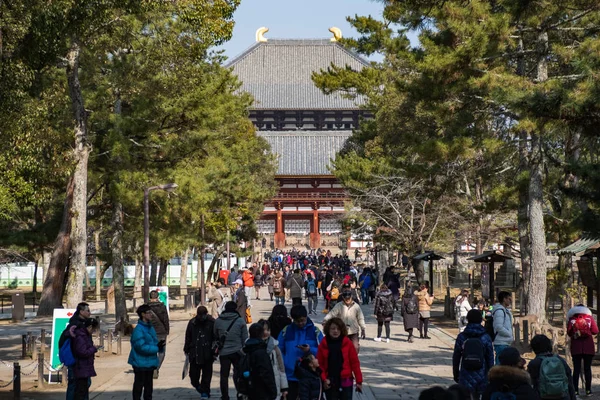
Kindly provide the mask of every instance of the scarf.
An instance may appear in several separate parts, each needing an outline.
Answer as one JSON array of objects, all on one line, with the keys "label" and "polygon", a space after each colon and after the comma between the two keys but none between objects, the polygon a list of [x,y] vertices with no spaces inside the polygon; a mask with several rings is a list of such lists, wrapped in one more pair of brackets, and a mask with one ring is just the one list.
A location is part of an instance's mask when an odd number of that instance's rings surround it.
[{"label": "scarf", "polygon": [[327,343],[329,351],[328,358],[328,377],[331,382],[331,386],[337,388],[341,387],[341,373],[343,365],[343,361],[342,346],[343,337],[341,336],[336,339],[331,337],[327,337]]}]

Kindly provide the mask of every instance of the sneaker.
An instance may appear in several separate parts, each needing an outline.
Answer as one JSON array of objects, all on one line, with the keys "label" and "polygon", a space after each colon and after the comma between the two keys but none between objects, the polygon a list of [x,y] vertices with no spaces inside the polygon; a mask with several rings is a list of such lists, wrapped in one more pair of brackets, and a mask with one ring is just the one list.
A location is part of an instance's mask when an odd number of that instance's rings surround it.
[{"label": "sneaker", "polygon": [[202,399],[206,399],[210,398],[209,394],[205,393],[201,393],[201,397]]},{"label": "sneaker", "polygon": [[383,341],[382,340],[380,337],[376,337],[375,336],[374,341],[379,342]]},{"label": "sneaker", "polygon": [[408,338],[408,343],[413,343],[414,341],[413,337],[412,336]]},{"label": "sneaker", "polygon": [[390,342],[390,339],[388,338],[385,339],[387,344],[388,343]]}]

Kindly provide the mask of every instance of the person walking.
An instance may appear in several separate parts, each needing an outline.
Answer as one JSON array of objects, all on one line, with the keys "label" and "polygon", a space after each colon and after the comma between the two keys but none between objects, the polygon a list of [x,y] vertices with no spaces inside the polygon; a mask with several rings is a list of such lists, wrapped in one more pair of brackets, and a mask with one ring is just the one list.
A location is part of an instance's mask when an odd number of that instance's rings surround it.
[{"label": "person walking", "polygon": [[281,331],[288,325],[292,323],[291,319],[288,315],[288,310],[284,305],[280,304],[273,307],[271,315],[268,319],[272,337],[276,339],[278,338]]},{"label": "person walking", "polygon": [[267,276],[266,281],[266,283],[271,302],[272,301],[274,300],[274,282],[275,276],[273,271],[271,270]]},{"label": "person walking", "polygon": [[[154,314],[151,320],[157,335],[159,341],[163,341],[165,344],[170,331],[170,324],[168,311],[164,303],[159,300],[159,293],[155,290],[151,290],[149,297],[149,302],[148,304],[153,314]],[[166,352],[166,344],[158,354],[159,363],[157,369],[154,370],[153,375],[153,379],[157,379],[159,374],[159,370],[164,360]]]},{"label": "person walking", "polygon": [[219,359],[220,363],[220,388],[222,400],[229,400],[229,390],[228,383],[231,367],[233,366],[234,381],[236,380],[238,372],[237,367],[240,357],[240,353],[248,337],[248,331],[243,317],[237,311],[238,307],[236,303],[232,301],[225,304],[224,311],[215,322],[214,327],[214,336],[220,343]]},{"label": "person walking", "polygon": [[463,289],[460,295],[456,297],[455,304],[455,311],[459,332],[463,332],[467,325],[467,320],[466,318],[467,314],[472,308],[469,302],[468,297],[469,293],[467,289]]},{"label": "person walking", "polygon": [[242,281],[238,279],[234,284],[234,295],[233,300],[236,304],[237,308],[236,309],[237,313],[246,321],[246,313],[249,306],[248,297],[247,299],[245,286],[244,286]]},{"label": "person walking", "polygon": [[510,293],[505,291],[498,292],[498,302],[493,306],[491,316],[493,319],[493,330],[496,335],[494,339],[494,349],[496,353],[496,364],[500,363],[498,356],[503,350],[511,345],[514,341],[513,326],[513,318],[512,314],[508,308],[512,303],[512,297]]},{"label": "person walking", "polygon": [[148,304],[144,304],[137,308],[137,312],[139,320],[131,336],[131,347],[128,362],[133,367],[134,373],[134,381],[132,393],[133,400],[140,400],[143,392],[143,400],[151,400],[153,391],[153,371],[158,368],[159,362],[157,353],[166,346],[164,341],[159,341],[154,327],[152,323],[152,319],[155,315]]},{"label": "person walking", "polygon": [[278,342],[272,335],[270,325],[268,321],[264,319],[260,319],[257,324],[262,325],[264,330],[262,339],[267,344],[267,350],[273,370],[278,394],[277,399],[285,398],[287,396],[288,386],[287,377],[285,371],[285,367],[282,354],[278,346]]},{"label": "person walking", "polygon": [[295,371],[295,375],[298,380],[299,390],[299,400],[323,400],[323,386],[321,378],[321,371],[318,360],[313,354],[308,353],[298,361]]},{"label": "person walking", "polygon": [[317,354],[318,345],[323,338],[323,335],[318,327],[314,325],[313,321],[309,318],[305,307],[298,305],[292,307],[291,311],[292,323],[283,328],[278,337],[278,345],[283,356],[286,374],[288,381],[288,399],[293,400],[297,399],[299,390],[298,381],[294,374],[297,359],[303,356],[307,353]]},{"label": "person walking", "polygon": [[242,277],[241,279],[243,283],[243,288],[246,296],[247,302],[247,307],[251,307],[252,288],[254,287],[254,277],[253,268],[251,267],[243,271]]},{"label": "person walking", "polygon": [[306,296],[308,304],[308,311],[309,315],[312,314],[316,315],[317,313],[318,298],[317,283],[312,274],[307,274],[307,280],[305,284],[305,288]]},{"label": "person walking", "polygon": [[282,304],[281,305],[285,304],[285,294],[286,282],[281,272],[277,270],[273,283],[273,291],[275,298],[276,305]]},{"label": "person walking", "polygon": [[424,282],[420,286],[420,290],[415,293],[418,299],[419,322],[418,326],[420,334],[420,338],[425,339],[431,339],[428,335],[428,327],[429,323],[431,306],[434,299],[434,295],[429,295],[427,287]]},{"label": "person walking", "polygon": [[96,376],[94,365],[95,354],[99,349],[93,345],[92,333],[98,328],[98,319],[87,318],[77,327],[74,330],[75,337],[72,343],[72,352],[77,362],[73,367],[73,373],[75,380],[75,387],[74,400],[85,400],[89,398],[89,388],[91,384],[91,378]]},{"label": "person walking", "polygon": [[388,288],[386,284],[382,284],[379,291],[375,296],[374,314],[376,317],[378,326],[377,331],[377,335],[373,340],[381,343],[382,339],[381,335],[384,324],[385,326],[386,335],[385,339],[386,343],[390,343],[390,323],[393,319],[394,307],[393,294]]},{"label": "person walking", "polygon": [[[246,342],[243,351],[248,358],[250,368],[249,375],[249,379],[251,383],[248,395],[248,400],[273,400],[278,397],[278,393],[273,368],[267,350],[267,343],[263,341],[264,329],[263,325],[254,322],[249,329],[249,338]],[[240,373],[246,374],[246,371],[239,371]],[[242,379],[241,374],[237,379]]]},{"label": "person walking", "polygon": [[407,341],[410,343],[414,343],[413,334],[414,329],[418,328],[419,324],[419,311],[418,306],[419,302],[415,292],[417,288],[409,285],[406,289],[402,298],[400,309],[403,320],[404,330],[408,333],[408,337]]},{"label": "person walking", "polygon": [[343,286],[341,295],[342,299],[325,317],[323,321],[324,323],[332,318],[338,317],[344,322],[348,329],[348,337],[354,345],[357,353],[359,353],[360,348],[359,339],[359,333],[363,340],[366,336],[366,326],[364,316],[359,304],[354,302],[352,298],[352,292],[348,286]]},{"label": "person walking", "polygon": [[368,305],[370,296],[369,295],[369,291],[371,286],[373,282],[373,276],[369,267],[365,267],[362,273],[359,278],[358,283],[361,290],[361,297],[363,305]]},{"label": "person walking", "polygon": [[208,305],[209,315],[214,319],[218,318],[223,306],[226,301],[225,294],[221,290],[223,279],[219,278],[216,283],[210,282],[209,284],[206,297],[208,301]]},{"label": "person walking", "polygon": [[[61,334],[58,344],[59,349],[62,347],[66,340],[70,338],[72,344],[75,338],[75,329],[82,327],[85,321],[91,317],[91,312],[88,303],[82,302],[77,305],[76,310],[72,317],[70,318],[67,326]],[[71,367],[67,367],[67,382],[68,382],[66,394],[66,400],[75,400],[76,379],[74,373],[74,366]],[[91,379],[89,379],[88,386],[91,385]],[[88,400],[87,398],[83,400]]]},{"label": "person walking", "polygon": [[184,353],[189,358],[189,372],[190,382],[202,398],[209,398],[211,382],[213,371],[213,364],[214,360],[212,348],[215,341],[214,329],[215,321],[212,316],[208,314],[208,309],[204,306],[198,306],[196,316],[189,321],[185,332]]},{"label": "person walking", "polygon": [[568,311],[567,316],[568,320],[567,329],[567,333],[571,339],[571,344],[570,348],[573,361],[573,381],[576,395],[579,395],[579,381],[581,373],[581,365],[583,361],[583,374],[585,378],[585,391],[586,395],[591,395],[592,372],[591,367],[594,356],[596,352],[594,338],[598,334],[599,329],[590,309],[582,304],[579,304]]},{"label": "person walking", "polygon": [[361,393],[363,380],[358,354],[352,341],[348,338],[347,329],[347,324],[340,318],[335,317],[326,321],[324,328],[325,337],[319,345],[317,353],[317,358],[322,371],[321,376],[326,394],[328,400],[351,400],[353,396],[353,388],[355,380],[357,392]]},{"label": "person walking", "polygon": [[530,375],[523,368],[525,361],[521,357],[518,350],[512,347],[505,347],[497,357],[500,363],[490,369],[488,376],[489,380],[489,384],[482,395],[482,400],[503,399],[526,400],[540,400],[538,393],[532,388]]},{"label": "person walking", "polygon": [[542,334],[538,334],[532,338],[530,345],[536,356],[533,360],[528,363],[527,370],[530,375],[533,387],[543,400],[576,400],[576,392],[573,383],[572,373],[565,359],[561,357],[557,354],[553,354],[552,343],[548,337]]},{"label": "person walking", "polygon": [[304,286],[304,280],[302,277],[299,269],[295,269],[292,275],[288,279],[286,286],[289,287],[290,292],[290,296],[292,300],[292,306],[302,305],[302,294]]},{"label": "person walking", "polygon": [[453,363],[453,371],[454,381],[468,389],[473,400],[478,400],[487,387],[488,383],[488,374],[490,370],[494,365],[494,353],[492,341],[482,324],[483,319],[481,313],[477,310],[472,310],[467,313],[467,325],[463,331],[459,333],[455,342],[454,350],[452,359]]},{"label": "person walking", "polygon": [[256,300],[260,300],[260,290],[264,283],[263,281],[263,277],[260,273],[260,270],[257,269],[254,278],[254,288],[255,292]]}]

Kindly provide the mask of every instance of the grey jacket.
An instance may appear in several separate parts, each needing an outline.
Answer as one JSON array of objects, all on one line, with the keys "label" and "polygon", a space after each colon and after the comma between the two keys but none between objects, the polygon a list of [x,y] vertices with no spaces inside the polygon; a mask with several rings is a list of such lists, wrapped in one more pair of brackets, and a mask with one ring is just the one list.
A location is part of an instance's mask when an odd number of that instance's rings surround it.
[{"label": "grey jacket", "polygon": [[[215,322],[214,327],[214,333],[217,340],[223,335],[227,335],[223,347],[220,351],[220,355],[229,355],[241,351],[248,337],[248,332],[246,324],[243,318],[236,312],[223,312]],[[226,333],[227,329],[235,318],[235,321],[228,333]]]},{"label": "grey jacket", "polygon": [[514,342],[513,325],[514,318],[511,312],[499,303],[498,303],[493,306],[492,312],[493,320],[493,327],[496,334],[494,341],[494,345],[510,345]]},{"label": "grey jacket", "polygon": [[301,298],[304,286],[304,281],[301,275],[294,273],[288,279],[286,285],[290,290],[290,298]]}]

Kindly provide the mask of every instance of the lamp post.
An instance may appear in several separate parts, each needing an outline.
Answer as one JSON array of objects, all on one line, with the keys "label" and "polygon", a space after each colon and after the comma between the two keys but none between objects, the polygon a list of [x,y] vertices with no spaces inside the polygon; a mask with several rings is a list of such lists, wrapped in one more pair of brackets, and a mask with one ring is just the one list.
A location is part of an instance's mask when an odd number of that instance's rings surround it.
[{"label": "lamp post", "polygon": [[149,210],[149,195],[151,191],[158,190],[163,190],[169,192],[175,190],[178,186],[175,182],[166,184],[149,187],[144,189],[144,201],[143,205],[144,209],[144,251],[143,255],[144,271],[144,299],[147,303],[149,296],[149,283],[150,273],[149,269],[150,249],[150,239]]}]

